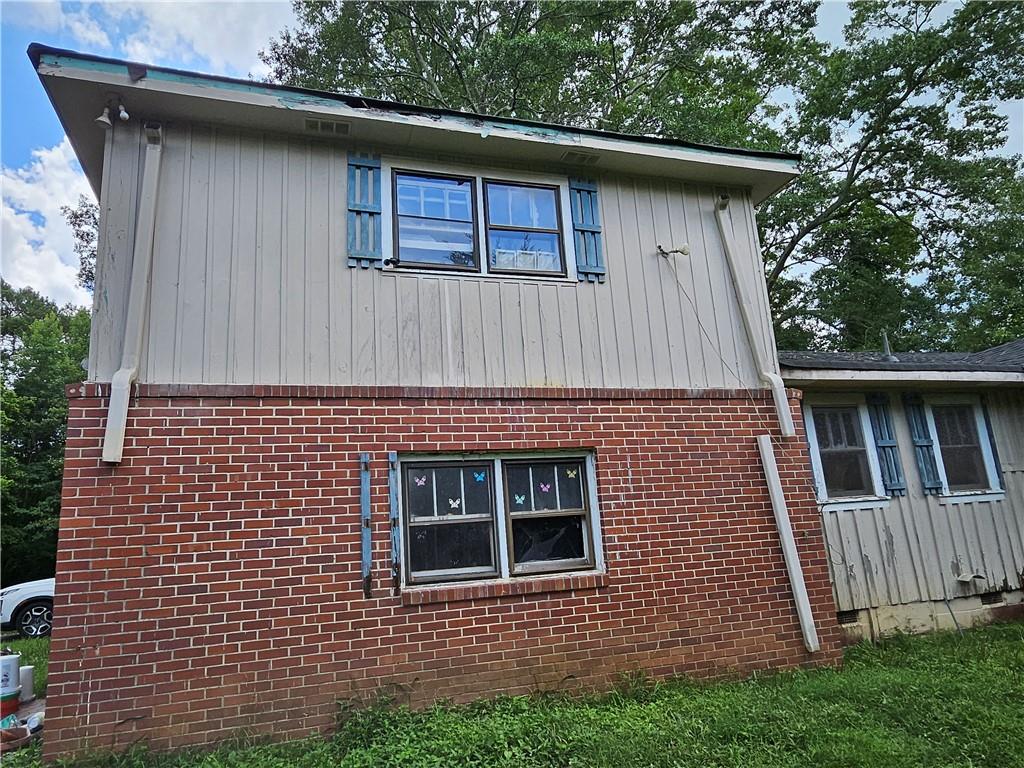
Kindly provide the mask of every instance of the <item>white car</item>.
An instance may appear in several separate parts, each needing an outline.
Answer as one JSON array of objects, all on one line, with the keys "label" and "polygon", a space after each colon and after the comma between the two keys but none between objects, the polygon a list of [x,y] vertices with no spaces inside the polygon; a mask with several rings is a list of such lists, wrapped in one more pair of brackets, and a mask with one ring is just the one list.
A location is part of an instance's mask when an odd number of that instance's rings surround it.
[{"label": "white car", "polygon": [[22,637],[30,638],[49,636],[52,627],[53,611],[54,579],[50,578],[4,587],[0,592],[0,626],[4,630],[16,629]]}]

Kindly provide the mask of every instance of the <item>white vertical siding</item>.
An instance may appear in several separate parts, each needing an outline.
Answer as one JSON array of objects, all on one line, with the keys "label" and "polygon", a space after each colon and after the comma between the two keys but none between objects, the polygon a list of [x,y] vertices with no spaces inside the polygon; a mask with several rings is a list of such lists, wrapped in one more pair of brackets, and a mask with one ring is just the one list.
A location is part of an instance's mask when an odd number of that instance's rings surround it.
[{"label": "white vertical siding", "polygon": [[[713,212],[719,190],[673,180],[608,176],[599,180],[608,280],[604,284],[419,274],[348,268],[346,260],[346,154],[343,146],[218,128],[166,126],[146,349],[139,380],[164,383],[289,383],[381,385],[667,387],[760,386],[741,321]],[[117,368],[141,143],[137,129],[116,127],[105,194],[104,247],[90,372],[93,380],[108,380]],[[759,344],[774,351],[752,207],[744,190],[728,190],[733,199],[729,214],[739,257],[746,261],[747,289],[761,311]],[[656,247],[677,248],[686,242],[692,253],[659,258]]]},{"label": "white vertical siding", "polygon": [[[899,393],[892,393],[891,406],[908,486],[907,496],[893,498],[885,508],[867,506],[859,509],[823,512],[824,529],[839,611],[958,598],[990,591],[1024,589],[1024,439],[1024,391],[1017,389],[992,389],[986,396],[1006,488],[1004,499],[950,504],[935,496],[923,494]],[[980,573],[986,578],[962,583],[958,575]]]}]

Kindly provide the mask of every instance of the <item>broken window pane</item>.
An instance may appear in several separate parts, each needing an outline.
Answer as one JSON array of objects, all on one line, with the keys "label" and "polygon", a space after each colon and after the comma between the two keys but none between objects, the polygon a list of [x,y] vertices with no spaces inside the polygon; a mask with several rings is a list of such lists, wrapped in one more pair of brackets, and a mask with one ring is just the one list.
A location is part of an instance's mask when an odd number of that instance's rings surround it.
[{"label": "broken window pane", "polygon": [[942,459],[949,489],[953,491],[976,490],[986,489],[989,485],[978,433],[974,406],[965,405],[934,405],[932,409]]},{"label": "broken window pane", "polygon": [[409,528],[409,552],[411,571],[415,572],[461,569],[494,569],[491,522],[471,522],[467,523],[415,525]]},{"label": "broken window pane", "polygon": [[549,518],[529,517],[512,519],[513,547],[514,561],[516,565],[554,560],[576,560],[585,558],[583,520],[582,516],[562,516]]}]

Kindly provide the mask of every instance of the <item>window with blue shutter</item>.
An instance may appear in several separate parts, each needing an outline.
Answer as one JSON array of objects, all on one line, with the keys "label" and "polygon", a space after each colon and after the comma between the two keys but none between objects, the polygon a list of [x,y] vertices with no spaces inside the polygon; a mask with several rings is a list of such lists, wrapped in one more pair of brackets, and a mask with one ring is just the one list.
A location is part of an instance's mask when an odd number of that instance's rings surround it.
[{"label": "window with blue shutter", "polygon": [[906,394],[903,399],[921,480],[925,494],[940,494],[942,490],[942,483],[937,466],[934,452],[935,448],[929,427],[923,400],[920,395],[912,394]]},{"label": "window with blue shutter", "polygon": [[866,398],[869,416],[877,452],[883,485],[887,494],[891,496],[903,496],[906,492],[906,483],[899,454],[899,450],[889,408],[889,397],[883,393],[869,393]]},{"label": "window with blue shutter", "polygon": [[570,179],[569,184],[570,202],[574,232],[577,268],[578,281],[604,282],[606,273],[603,255],[597,183],[593,181],[581,179]]},{"label": "window with blue shutter", "polygon": [[347,247],[349,267],[382,268],[381,216],[381,165],[379,156],[362,153],[350,152],[348,156],[348,216]]}]

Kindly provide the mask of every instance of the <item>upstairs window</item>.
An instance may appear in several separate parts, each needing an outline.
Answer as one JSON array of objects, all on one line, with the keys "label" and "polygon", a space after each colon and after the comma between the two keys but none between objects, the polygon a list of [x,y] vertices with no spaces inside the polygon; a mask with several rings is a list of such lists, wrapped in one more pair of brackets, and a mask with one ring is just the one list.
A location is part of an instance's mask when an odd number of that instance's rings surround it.
[{"label": "upstairs window", "polygon": [[814,431],[816,438],[821,471],[827,498],[859,497],[872,495],[876,492],[869,463],[869,454],[864,437],[865,433],[861,411],[857,406],[829,407],[816,407],[812,409]]},{"label": "upstairs window", "polygon": [[396,253],[402,266],[422,266],[434,268],[479,271],[479,264],[476,231],[474,182],[471,178],[418,173],[396,172],[394,176],[395,232]]},{"label": "upstairs window", "polygon": [[596,512],[592,506],[591,478],[586,457],[574,456],[536,458],[489,458],[436,461],[403,460],[401,464],[405,575],[408,583],[429,583],[570,571],[598,567],[599,532]]},{"label": "upstairs window", "polygon": [[561,221],[558,187],[518,184],[485,180],[484,185],[489,267],[491,271],[565,275],[565,268],[562,248]]}]

